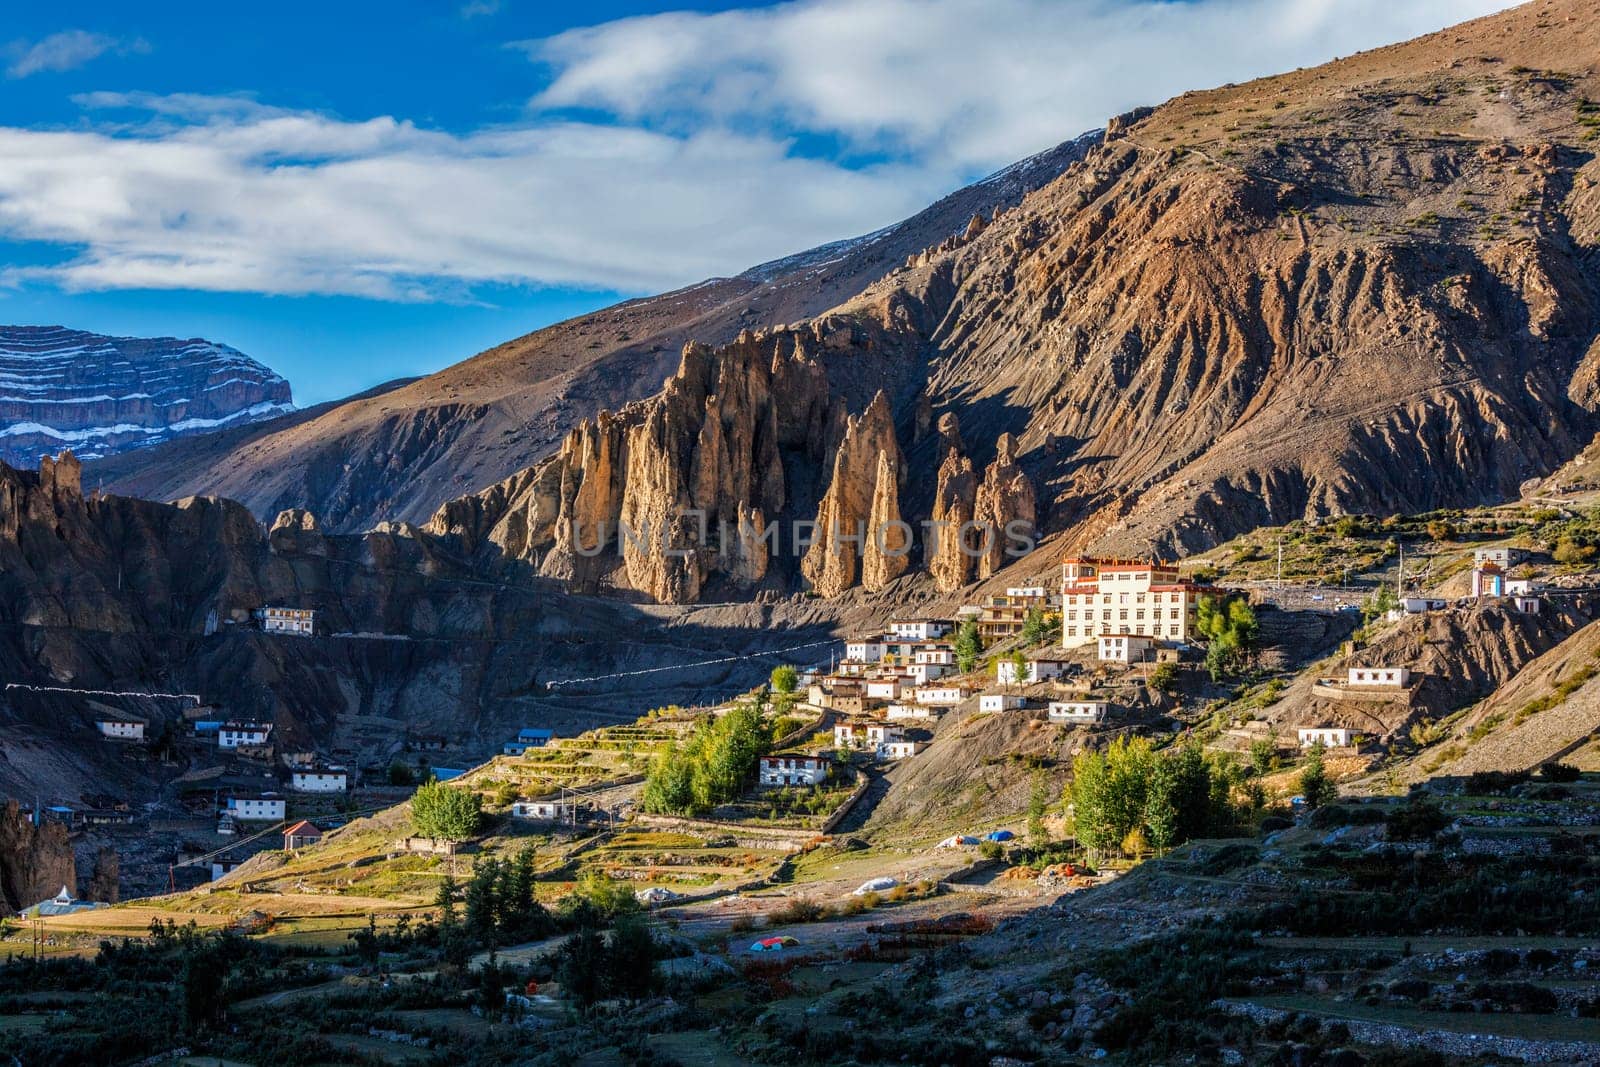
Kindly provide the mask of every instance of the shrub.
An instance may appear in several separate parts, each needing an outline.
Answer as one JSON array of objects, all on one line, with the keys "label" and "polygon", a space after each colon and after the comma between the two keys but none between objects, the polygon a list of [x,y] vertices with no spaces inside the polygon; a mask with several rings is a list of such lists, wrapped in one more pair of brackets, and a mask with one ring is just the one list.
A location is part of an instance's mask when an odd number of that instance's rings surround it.
[{"label": "shrub", "polygon": [[1548,780],[1555,782],[1572,782],[1578,780],[1581,776],[1581,770],[1573,765],[1552,761],[1540,765],[1540,775]]},{"label": "shrub", "polygon": [[1166,693],[1170,693],[1176,690],[1179,672],[1177,664],[1169,661],[1157,664],[1150,674],[1149,685],[1155,690]]},{"label": "shrub", "polygon": [[1423,801],[1411,801],[1391,811],[1385,820],[1387,840],[1396,841],[1428,840],[1448,826],[1451,820],[1436,804]]}]

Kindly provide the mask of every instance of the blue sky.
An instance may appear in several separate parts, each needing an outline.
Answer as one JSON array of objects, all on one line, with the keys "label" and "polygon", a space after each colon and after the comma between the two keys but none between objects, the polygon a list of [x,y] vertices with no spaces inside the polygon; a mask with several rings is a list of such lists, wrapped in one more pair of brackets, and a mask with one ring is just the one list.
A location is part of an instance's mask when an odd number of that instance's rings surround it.
[{"label": "blue sky", "polygon": [[1111,114],[1185,90],[1314,63],[1510,5],[1503,0],[801,0],[776,5],[597,2],[331,3],[270,5],[60,3],[7,12],[0,45],[0,322],[61,324],[112,333],[198,335],[237,346],[289,377],[302,404],[341,396],[395,376],[425,373],[547,323],[631,296],[684,284],[895,221],[962,183],[1101,123]]}]

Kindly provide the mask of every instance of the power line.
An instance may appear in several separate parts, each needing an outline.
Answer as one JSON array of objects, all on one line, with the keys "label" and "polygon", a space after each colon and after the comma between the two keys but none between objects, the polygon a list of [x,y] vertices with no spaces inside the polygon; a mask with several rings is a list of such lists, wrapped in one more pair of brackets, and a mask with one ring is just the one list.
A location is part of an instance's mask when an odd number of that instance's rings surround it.
[{"label": "power line", "polygon": [[839,644],[838,639],[826,639],[783,648],[681,664],[594,676],[546,682],[548,688],[651,674],[740,661],[777,655],[825,645]]}]

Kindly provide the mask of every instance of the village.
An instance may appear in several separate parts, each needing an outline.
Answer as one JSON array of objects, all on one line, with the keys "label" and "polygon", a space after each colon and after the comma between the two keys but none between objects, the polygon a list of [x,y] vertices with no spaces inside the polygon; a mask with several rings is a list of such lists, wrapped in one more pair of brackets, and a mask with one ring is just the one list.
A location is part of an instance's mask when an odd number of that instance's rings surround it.
[{"label": "village", "polygon": [[[845,820],[868,793],[868,782],[927,751],[953,712],[1005,717],[1105,738],[1130,733],[1167,737],[1193,729],[1185,705],[1204,692],[1208,638],[1200,632],[1202,606],[1269,601],[1260,589],[1247,595],[1183,575],[1179,565],[1146,560],[1073,558],[1061,562],[1055,582],[1009,587],[941,618],[891,617],[879,631],[845,638],[826,667],[779,671],[785,743],[759,756],[748,788],[772,810],[837,803],[810,822],[823,834]],[[173,794],[191,821],[177,824],[182,838],[166,866],[168,892],[223,879],[262,851],[303,848],[350,821],[404,801],[420,781],[496,780],[493,774],[437,764],[447,745],[445,737],[407,736],[394,761],[357,768],[352,751],[294,751],[274,736],[274,722],[233,720],[196,698],[158,743],[183,755],[191,768],[173,782]],[[1375,662],[1348,638],[1341,650],[1361,663],[1309,681],[1308,716],[1292,722],[1235,721],[1210,742],[1288,762],[1314,747],[1334,757],[1372,757],[1412,718],[1410,705],[1424,678],[1413,662]],[[612,827],[640,815],[637,772],[613,790],[616,768],[596,765],[587,776],[532,776],[516,794],[496,785],[507,817],[537,827]],[[1536,578],[1508,576],[1523,561],[1516,548],[1474,548],[1466,595],[1446,598],[1383,589],[1373,596],[1379,624],[1493,603],[1526,616],[1540,613],[1545,590]],[[107,795],[91,803],[21,803],[19,812],[36,825],[53,820],[71,831],[133,832],[145,815]],[[492,767],[551,756],[565,769],[566,744],[549,728],[526,726],[502,743]],[[157,743],[146,718],[108,711],[95,717],[94,726],[106,743],[144,751]],[[293,639],[317,633],[314,611],[270,605],[252,614],[261,633]],[[979,842],[971,827],[954,827],[949,840]],[[636,754],[625,769],[643,771],[646,757]],[[70,911],[59,895],[39,906]],[[1401,714],[1383,719],[1371,710],[1388,706]],[[703,713],[680,711],[685,723]],[[75,900],[72,908],[107,903]]]},{"label": "village", "polygon": [[[658,707],[635,721],[567,736],[545,727],[522,726],[466,767],[437,766],[444,740],[411,736],[389,766],[356,767],[346,752],[291,752],[270,722],[235,721],[210,705],[184,709],[182,744],[208,765],[176,783],[192,818],[168,867],[167,893],[118,904],[77,898],[71,886],[25,910],[0,950],[63,960],[90,953],[105,936],[140,936],[153,923],[245,932],[256,942],[310,955],[311,967],[272,996],[333,1020],[434,959],[407,931],[428,932],[489,873],[527,862],[531,894],[554,923],[519,941],[483,933],[460,981],[490,958],[530,976],[492,1008],[465,1013],[460,993],[350,1038],[321,1023],[306,1047],[420,1063],[419,1048],[475,1048],[532,1032],[567,1041],[583,998],[566,963],[577,915],[595,905],[623,928],[636,913],[671,955],[655,964],[653,982],[714,997],[742,988],[755,1033],[786,1033],[773,1005],[812,1002],[849,1015],[827,989],[881,989],[881,968],[1061,909],[1086,908],[1085,930],[1127,910],[1099,895],[1124,882],[1138,894],[1235,843],[1277,833],[1294,855],[1317,847],[1341,791],[1383,819],[1411,810],[1400,768],[1416,766],[1472,730],[1457,669],[1473,656],[1473,627],[1518,627],[1555,643],[1590,619],[1586,585],[1559,577],[1548,586],[1513,548],[1468,546],[1451,595],[1430,595],[1394,576],[1368,585],[1356,611],[1337,600],[1283,610],[1283,585],[1233,587],[1208,575],[1214,564],[1070,557],[1048,579],[1002,589],[944,613],[896,615],[841,640],[825,663],[775,666],[767,685],[709,708]],[[1090,837],[1078,779],[1095,758],[1157,760],[1195,752],[1226,791],[1220,823],[1171,840],[1154,823]],[[1531,842],[1564,832],[1592,799],[1586,775],[1574,809],[1540,800],[1518,816]],[[1465,775],[1427,779],[1433,805],[1470,820],[1480,790],[1507,785]],[[27,814],[101,833],[129,830],[140,815],[52,804]],[[137,716],[105,716],[102,742],[136,751],[153,745]],[[1472,849],[1505,850],[1514,832],[1486,826],[1469,834]],[[281,611],[286,622],[285,641],[314,632],[314,617]],[[725,751],[748,761],[720,786],[710,772]],[[384,947],[371,959],[345,958],[370,929]],[[229,1016],[254,1026],[260,995],[233,1004]],[[1536,757],[1535,775],[1567,774],[1568,763]],[[684,1033],[668,1030],[657,1047],[672,1054]],[[1295,649],[1313,623],[1321,645]],[[678,768],[689,768],[682,793],[669,787]]]}]

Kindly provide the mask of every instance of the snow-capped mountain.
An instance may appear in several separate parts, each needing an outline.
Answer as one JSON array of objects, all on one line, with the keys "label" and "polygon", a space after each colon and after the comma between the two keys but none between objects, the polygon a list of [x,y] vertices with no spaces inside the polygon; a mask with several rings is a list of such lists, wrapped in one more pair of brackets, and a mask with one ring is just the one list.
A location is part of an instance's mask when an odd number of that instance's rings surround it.
[{"label": "snow-capped mountain", "polygon": [[0,459],[16,467],[36,467],[40,455],[70,448],[82,458],[102,457],[151,445],[175,437],[273,417],[294,410],[290,386],[285,379],[232,347],[200,339],[110,337],[56,326],[0,326]]}]

